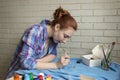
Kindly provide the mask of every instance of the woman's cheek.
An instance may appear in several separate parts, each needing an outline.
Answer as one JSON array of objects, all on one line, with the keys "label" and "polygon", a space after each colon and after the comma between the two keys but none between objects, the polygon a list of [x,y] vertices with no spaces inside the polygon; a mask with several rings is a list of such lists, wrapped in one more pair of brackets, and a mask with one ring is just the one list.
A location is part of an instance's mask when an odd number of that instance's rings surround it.
[{"label": "woman's cheek", "polygon": [[60,42],[62,39],[63,41],[63,36],[61,34],[59,37]]}]

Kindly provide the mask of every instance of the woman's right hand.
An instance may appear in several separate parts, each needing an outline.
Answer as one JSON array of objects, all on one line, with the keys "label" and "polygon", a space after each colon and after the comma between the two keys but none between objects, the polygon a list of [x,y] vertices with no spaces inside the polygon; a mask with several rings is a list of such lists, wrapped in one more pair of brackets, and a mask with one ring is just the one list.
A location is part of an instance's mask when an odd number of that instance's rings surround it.
[{"label": "woman's right hand", "polygon": [[61,56],[58,62],[57,63],[58,68],[60,68],[64,66],[69,64],[70,60],[70,56],[66,55],[65,56]]}]

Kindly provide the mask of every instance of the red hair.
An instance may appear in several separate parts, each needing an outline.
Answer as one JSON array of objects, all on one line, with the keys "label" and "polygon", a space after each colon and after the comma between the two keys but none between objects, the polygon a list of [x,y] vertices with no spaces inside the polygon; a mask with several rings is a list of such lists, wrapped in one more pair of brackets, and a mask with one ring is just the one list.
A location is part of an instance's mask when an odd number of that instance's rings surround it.
[{"label": "red hair", "polygon": [[52,26],[55,26],[56,24],[60,24],[60,29],[62,29],[66,28],[71,27],[75,30],[77,30],[77,23],[73,17],[72,17],[68,11],[63,9],[64,8],[58,7],[60,8],[56,9],[53,15],[54,19],[52,22]]}]

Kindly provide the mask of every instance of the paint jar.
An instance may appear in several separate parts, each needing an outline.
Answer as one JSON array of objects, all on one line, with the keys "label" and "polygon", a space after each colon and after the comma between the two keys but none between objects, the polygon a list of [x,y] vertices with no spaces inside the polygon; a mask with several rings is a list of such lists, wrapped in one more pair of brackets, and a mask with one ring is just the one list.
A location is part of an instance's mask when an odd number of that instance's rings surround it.
[{"label": "paint jar", "polygon": [[19,78],[19,74],[15,73],[14,76],[14,80],[21,80]]},{"label": "paint jar", "polygon": [[101,63],[101,68],[104,70],[109,70],[110,62],[111,61],[105,61],[105,59],[103,59],[103,61]]},{"label": "paint jar", "polygon": [[34,80],[41,80],[38,78],[34,78]]},{"label": "paint jar", "polygon": [[31,73],[29,73],[30,80],[33,80],[33,74]]},{"label": "paint jar", "polygon": [[44,73],[39,73],[38,77],[39,79],[40,80],[44,80]]},{"label": "paint jar", "polygon": [[25,74],[24,76],[24,80],[30,80],[30,78],[29,74]]},{"label": "paint jar", "polygon": [[52,80],[52,79],[51,75],[47,75],[46,78],[46,80]]}]

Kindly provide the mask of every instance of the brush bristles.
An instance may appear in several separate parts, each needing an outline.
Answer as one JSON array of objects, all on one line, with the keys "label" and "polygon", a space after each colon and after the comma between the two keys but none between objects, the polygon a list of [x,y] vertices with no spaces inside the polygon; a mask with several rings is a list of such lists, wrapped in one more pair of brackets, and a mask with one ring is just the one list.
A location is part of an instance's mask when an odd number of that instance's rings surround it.
[{"label": "brush bristles", "polygon": [[112,45],[115,45],[115,42],[112,42]]}]

